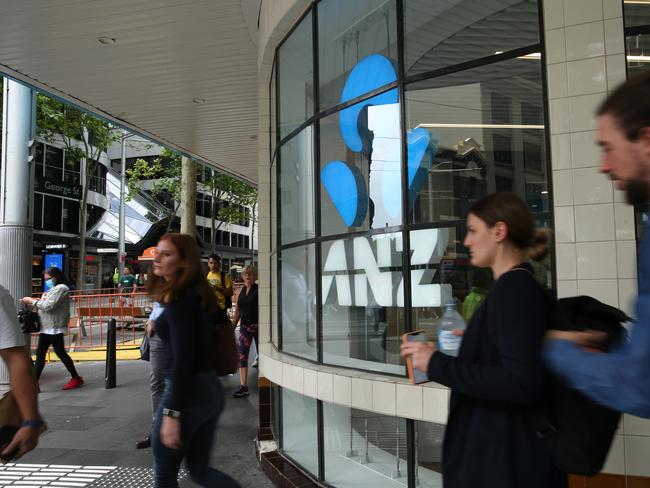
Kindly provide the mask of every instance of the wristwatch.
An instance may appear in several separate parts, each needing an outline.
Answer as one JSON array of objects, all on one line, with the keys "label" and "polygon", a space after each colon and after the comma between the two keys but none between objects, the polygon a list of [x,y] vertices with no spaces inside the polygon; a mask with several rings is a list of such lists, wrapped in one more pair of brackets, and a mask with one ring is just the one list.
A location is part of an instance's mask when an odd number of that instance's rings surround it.
[{"label": "wristwatch", "polygon": [[166,416],[173,418],[178,419],[181,417],[181,412],[176,410],[172,410],[167,408],[163,408],[162,413],[165,417]]},{"label": "wristwatch", "polygon": [[23,420],[21,426],[23,427],[27,427],[37,429],[43,426],[44,425],[44,421],[39,419],[25,419],[27,420]]}]

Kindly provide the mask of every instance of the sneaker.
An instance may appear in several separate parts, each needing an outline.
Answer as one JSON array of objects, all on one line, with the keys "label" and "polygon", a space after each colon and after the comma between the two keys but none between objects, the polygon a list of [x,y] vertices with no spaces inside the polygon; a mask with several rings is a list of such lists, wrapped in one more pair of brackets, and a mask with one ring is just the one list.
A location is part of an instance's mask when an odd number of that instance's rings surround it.
[{"label": "sneaker", "polygon": [[254,368],[258,368],[258,359],[256,359],[253,363],[251,367]]},{"label": "sneaker", "polygon": [[233,398],[243,398],[248,396],[249,394],[249,390],[247,386],[241,385],[240,385],[236,391],[232,394]]},{"label": "sneaker", "polygon": [[150,435],[147,435],[143,440],[139,441],[136,442],[136,447],[137,449],[141,449],[150,448],[151,446],[151,439]]},{"label": "sneaker", "polygon": [[70,378],[72,379],[61,388],[64,390],[68,390],[78,388],[84,385],[84,381],[82,377],[79,377],[75,378]]}]

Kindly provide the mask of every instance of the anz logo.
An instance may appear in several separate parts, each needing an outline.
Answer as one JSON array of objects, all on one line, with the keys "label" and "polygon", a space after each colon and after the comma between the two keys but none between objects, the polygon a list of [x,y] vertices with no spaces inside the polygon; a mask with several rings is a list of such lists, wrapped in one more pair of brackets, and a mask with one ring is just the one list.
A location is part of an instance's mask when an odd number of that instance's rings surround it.
[{"label": "anz logo", "polygon": [[[372,156],[367,184],[360,170],[346,161],[334,160],[327,162],[321,170],[321,183],[343,223],[348,227],[358,227],[365,221],[372,201],[371,228],[382,228],[402,224],[401,162],[401,144],[398,90],[395,88],[342,110],[339,115],[339,133],[347,148],[352,152]],[[401,232],[336,241],[331,246],[324,262],[322,281],[323,302],[343,306],[405,306],[402,274],[390,270],[401,266],[402,242]],[[446,250],[449,239],[449,229],[426,229],[412,232],[410,240],[412,293],[412,305],[420,307],[439,306],[447,301],[451,295],[451,285],[432,284],[436,270],[427,269],[428,265],[439,263]],[[407,176],[409,196],[408,203],[410,212],[425,182],[439,143],[438,138],[427,129],[418,127],[407,131]],[[398,79],[391,61],[382,55],[374,54],[363,59],[350,71],[339,101],[344,103]]]}]

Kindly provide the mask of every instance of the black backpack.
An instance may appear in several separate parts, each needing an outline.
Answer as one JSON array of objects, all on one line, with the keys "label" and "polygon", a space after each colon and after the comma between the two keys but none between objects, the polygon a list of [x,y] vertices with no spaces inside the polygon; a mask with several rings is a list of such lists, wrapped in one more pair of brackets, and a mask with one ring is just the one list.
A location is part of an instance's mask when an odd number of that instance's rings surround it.
[{"label": "black backpack", "polygon": [[32,310],[25,309],[21,309],[18,313],[18,320],[21,325],[21,329],[23,333],[28,334],[35,333],[40,331],[40,318],[37,312]]},{"label": "black backpack", "polygon": [[[593,476],[601,470],[607,456],[621,417],[620,413],[597,403],[578,391],[569,387],[562,379],[551,374],[544,397],[544,403],[531,409],[531,420],[538,435],[544,439],[549,447],[556,467],[566,473],[588,476]],[[548,328],[552,329],[577,331],[590,329],[607,332],[607,339],[604,344],[605,350],[624,337],[625,330],[622,324],[630,320],[624,312],[588,296],[577,296],[557,300],[551,291],[543,289],[549,307],[548,320]],[[496,331],[492,321],[488,320],[490,335],[494,338]]]}]

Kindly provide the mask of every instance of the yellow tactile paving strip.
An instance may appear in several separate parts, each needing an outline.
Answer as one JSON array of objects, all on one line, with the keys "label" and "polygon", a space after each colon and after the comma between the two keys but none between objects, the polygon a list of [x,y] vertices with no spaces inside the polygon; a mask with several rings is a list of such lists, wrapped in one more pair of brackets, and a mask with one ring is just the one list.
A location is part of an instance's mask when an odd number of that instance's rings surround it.
[{"label": "yellow tactile paving strip", "polygon": [[[67,350],[73,361],[100,361],[106,359],[106,346],[99,346],[87,349],[78,349],[74,351]],[[140,359],[140,355],[139,344],[117,344],[116,360],[133,360]],[[55,362],[60,360],[51,349],[47,355],[48,362]],[[33,353],[32,358],[35,362],[36,358]]]}]

